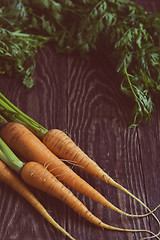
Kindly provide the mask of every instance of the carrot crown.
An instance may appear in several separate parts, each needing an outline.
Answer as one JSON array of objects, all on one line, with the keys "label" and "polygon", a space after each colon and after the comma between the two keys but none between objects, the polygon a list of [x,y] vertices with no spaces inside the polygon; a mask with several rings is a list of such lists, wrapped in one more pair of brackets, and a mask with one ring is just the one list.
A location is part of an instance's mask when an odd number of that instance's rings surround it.
[{"label": "carrot crown", "polygon": [[24,125],[25,126],[38,137],[42,139],[44,135],[49,131],[46,129],[34,120],[24,113],[13,104],[0,92],[0,110],[4,116],[10,120],[11,121],[20,123]]},{"label": "carrot crown", "polygon": [[0,140],[0,159],[4,161],[11,169],[17,172],[20,172],[24,165],[24,163],[17,158],[17,157],[7,145],[2,139],[1,137]]}]

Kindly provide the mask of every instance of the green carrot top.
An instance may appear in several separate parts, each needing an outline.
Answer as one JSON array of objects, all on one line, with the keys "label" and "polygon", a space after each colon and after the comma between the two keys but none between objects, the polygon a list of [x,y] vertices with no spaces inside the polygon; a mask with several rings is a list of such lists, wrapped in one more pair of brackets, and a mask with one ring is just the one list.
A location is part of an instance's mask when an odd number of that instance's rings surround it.
[{"label": "green carrot top", "polygon": [[[3,116],[4,116],[11,121],[17,122],[22,124],[28,128],[31,131],[38,137],[41,139],[46,134],[48,130],[46,129],[34,120],[24,113],[19,109],[12,103],[0,92],[0,110]],[[2,119],[2,115],[0,121],[2,123],[3,123],[7,120]]]}]

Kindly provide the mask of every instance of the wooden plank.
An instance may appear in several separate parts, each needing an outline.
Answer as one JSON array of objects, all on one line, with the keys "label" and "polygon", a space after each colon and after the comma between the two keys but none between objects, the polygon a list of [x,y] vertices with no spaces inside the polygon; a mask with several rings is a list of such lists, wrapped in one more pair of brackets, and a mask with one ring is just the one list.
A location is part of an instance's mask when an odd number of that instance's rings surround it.
[{"label": "wooden plank", "polygon": [[[35,74],[35,85],[32,90],[26,91],[19,82],[14,82],[15,86],[12,85],[10,79],[4,79],[3,93],[21,109],[50,130],[51,126],[61,129],[67,129],[73,140],[103,168],[120,183],[133,191],[141,199],[145,200],[144,180],[142,173],[141,164],[138,160],[140,154],[137,133],[137,129],[127,130],[128,114],[128,103],[126,97],[121,94],[119,90],[119,83],[115,86],[115,80],[109,81],[114,78],[110,65],[105,66],[105,70],[96,63],[90,64],[75,55],[68,56],[60,55],[50,51],[50,46],[41,51],[37,59],[37,66],[39,66]],[[1,196],[7,190],[2,202],[1,209],[6,209],[6,215],[3,210],[0,216],[3,223],[10,222],[7,232],[2,224],[1,235],[6,239],[18,238],[23,239],[43,239],[47,235],[48,239],[66,239],[56,231],[55,238],[53,231],[40,217],[36,212],[17,195],[2,185]],[[34,190],[34,192],[59,223],[67,228],[74,236],[78,236],[78,239],[96,239],[99,235],[101,239],[111,238],[120,239],[137,239],[140,235],[138,234],[103,231],[88,223],[63,204],[56,200]],[[125,195],[113,188],[75,169],[76,172],[116,205],[129,212],[138,212],[133,202]],[[140,221],[133,221],[130,219],[122,217],[110,210],[105,209],[86,197],[82,196],[74,191],[77,196],[84,202],[93,213],[109,224],[131,228],[139,227]],[[19,214],[19,219],[18,228],[13,227]],[[148,226],[147,219],[143,224]],[[52,67],[53,61],[57,66]],[[8,204],[6,198],[10,199]],[[136,181],[133,179],[136,175]],[[19,226],[22,231],[19,231]],[[32,219],[31,221],[26,219]]]},{"label": "wooden plank", "polygon": [[[108,62],[104,65],[100,61],[89,63],[85,60],[81,59],[79,55],[74,54],[70,55],[61,54],[57,54],[52,46],[49,45],[38,53],[37,60],[37,67],[35,73],[35,86],[30,90],[26,90],[18,80],[2,78],[0,84],[1,92],[22,110],[48,129],[53,128],[66,129],[74,141],[91,157],[116,180],[121,184],[127,188],[147,204],[152,209],[159,204],[159,160],[159,115],[156,109],[151,123],[132,129],[127,128],[132,106],[132,102],[119,91],[120,80]],[[63,235],[53,228],[27,203],[17,194],[4,184],[0,182],[0,239],[3,240],[41,240],[43,239],[51,240],[67,239]],[[77,240],[93,240],[97,239],[104,240],[108,239],[125,240],[138,240],[144,235],[137,233],[122,233],[109,231],[100,229],[87,222],[75,213],[64,204],[53,198],[37,190],[30,188],[58,223],[67,229]],[[156,225],[153,219],[135,219],[123,217],[83,196],[73,191],[78,198],[96,215],[104,221],[112,225],[133,228],[148,228],[152,227],[152,230],[157,231]],[[140,207],[136,202],[120,191],[82,172],[75,167],[74,170],[106,197],[117,206],[126,211],[140,214],[144,212],[144,208]],[[160,212],[157,210],[157,216],[160,216]]]},{"label": "wooden plank", "polygon": [[[128,188],[133,190],[136,195],[145,201],[142,171],[140,162],[138,161],[139,155],[139,143],[136,129],[131,130],[127,129],[128,116],[128,111],[125,110],[131,106],[131,102],[128,107],[127,99],[119,92],[119,84],[115,85],[115,77],[111,70],[111,66],[105,66],[105,73],[103,68],[93,65],[88,66],[82,62],[77,63],[74,59],[74,65],[71,69],[77,68],[77,75],[75,71],[74,81],[71,79],[72,84],[76,85],[83,86],[81,93],[84,93],[81,96],[82,100],[78,101],[76,97],[78,106],[68,107],[72,111],[67,115],[72,117],[69,122],[74,123],[74,127],[69,127],[69,132],[74,140],[87,153],[104,169],[120,183],[121,183]],[[81,174],[84,178],[94,186],[104,195],[116,205],[129,212],[133,209],[137,214],[137,210],[131,201],[123,194],[95,179],[90,180],[91,178],[85,174]],[[101,217],[104,221],[114,225],[121,223],[125,227],[139,227],[140,222],[134,222],[134,224],[128,219],[118,216],[112,212],[101,207],[94,206],[91,200],[89,202],[89,208],[93,210],[95,214]],[[88,230],[86,237],[96,239],[99,235],[101,239],[110,238],[117,239],[138,239],[138,234],[127,234],[108,232],[97,231],[98,234],[94,233],[95,238],[92,235],[88,236]],[[85,72],[86,66],[88,69],[87,74],[81,74],[85,77],[79,77],[78,72],[79,67]],[[76,95],[74,91],[74,86],[72,86],[72,93]],[[134,178],[135,174],[137,178],[135,182]],[[144,221],[144,225],[147,225],[147,221]],[[86,234],[86,230],[85,229],[82,233]],[[84,236],[80,239],[85,239],[85,234]],[[74,135],[78,136],[78,140],[75,136]],[[74,118],[77,123],[75,124]],[[79,79],[77,84],[77,78]]]},{"label": "wooden plank", "polygon": [[[159,179],[160,165],[159,161],[160,151],[159,130],[159,123],[160,125],[159,117],[159,110],[157,109],[154,113],[151,123],[147,124],[141,126],[141,128],[138,128],[138,136],[140,144],[140,148],[142,165],[144,177],[145,188],[146,194],[147,204],[153,208],[158,205],[159,205],[160,199],[160,191],[159,186],[160,182]],[[155,227],[151,219],[152,230],[155,231]],[[156,212],[157,216],[160,216],[160,210],[159,208]]]}]

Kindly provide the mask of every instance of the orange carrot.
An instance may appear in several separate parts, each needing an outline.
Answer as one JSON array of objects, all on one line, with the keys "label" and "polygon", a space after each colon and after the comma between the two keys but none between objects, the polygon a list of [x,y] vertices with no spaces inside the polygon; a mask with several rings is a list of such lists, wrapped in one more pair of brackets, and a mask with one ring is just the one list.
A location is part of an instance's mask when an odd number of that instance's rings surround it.
[{"label": "orange carrot", "polygon": [[62,159],[68,160],[69,161],[85,171],[93,176],[94,176],[106,182],[111,184],[115,184],[115,182],[92,160],[73,142],[69,136],[62,131],[57,129],[52,129],[47,132],[43,138],[43,143],[57,156]]},{"label": "orange carrot", "polygon": [[[152,212],[145,203],[144,203],[137,197],[129,191],[124,187],[115,181],[105,172],[76,145],[65,133],[59,130],[54,129],[49,131],[42,126],[34,120],[24,113],[13,104],[0,92],[0,109],[6,117],[12,121],[20,123],[27,127],[31,131],[42,140],[45,145],[55,154],[62,159],[67,160],[77,166],[81,168],[92,175],[97,177],[102,180],[114,186],[115,187],[120,189],[129,195],[143,206],[150,212]],[[160,206],[160,205],[156,207],[158,208]],[[152,215],[156,218],[156,216]]]},{"label": "orange carrot", "polygon": [[33,206],[44,218],[56,228],[71,239],[74,240],[74,238],[59,225],[54,220],[49,214],[43,206],[36,198],[32,193],[20,179],[14,173],[5,163],[0,160],[0,181],[1,181],[8,185],[14,190],[17,192]]},{"label": "orange carrot", "polygon": [[[70,163],[74,164],[78,167],[84,171],[85,171],[93,176],[98,178],[103,181],[123,191],[129,195],[145,207],[146,209],[150,211],[148,207],[138,198],[121,185],[115,181],[105,172],[90,158],[73,142],[69,136],[62,131],[57,129],[52,129],[47,132],[44,136],[42,141],[47,147],[51,151],[58,157],[62,159],[68,160]],[[160,205],[159,205],[155,208],[158,208]]]},{"label": "orange carrot", "polygon": [[111,230],[130,232],[144,232],[149,233],[153,236],[149,238],[155,237],[160,240],[159,237],[152,232],[148,230],[144,229],[125,229],[112,226],[109,225],[104,223],[98,218],[92,214],[78,198],[74,196],[74,194],[68,189],[54,176],[45,168],[40,164],[36,162],[29,162],[25,164],[18,159],[16,155],[15,155],[1,138],[0,137],[0,142],[1,156],[3,160],[4,161],[13,169],[21,174],[22,179],[27,183],[47,193],[55,197],[56,197],[65,203],[69,206],[76,212],[90,222],[94,224],[99,227],[105,228]]},{"label": "orange carrot", "polygon": [[24,181],[29,184],[45,192],[50,195],[56,197],[65,203],[70,207],[76,212],[90,222],[96,225],[96,226],[111,230],[130,232],[146,232],[151,234],[158,239],[159,239],[159,237],[150,231],[143,229],[125,229],[116,227],[103,223],[100,219],[93,215],[77,197],[73,195],[73,193],[68,189],[55,177],[45,168],[40,164],[35,162],[29,162],[22,168],[21,175]]},{"label": "orange carrot", "polygon": [[0,131],[0,135],[10,148],[17,154],[28,161],[33,161],[38,162],[44,166],[47,166],[47,169],[52,172],[54,176],[55,176],[64,183],[70,187],[74,188],[74,189],[87,196],[99,203],[121,214],[134,217],[141,216],[147,216],[145,215],[135,215],[126,213],[116,207],[112,204],[104,197],[79,176],[63,162],[52,153],[37,137],[24,126],[18,123],[10,122],[2,127]]}]

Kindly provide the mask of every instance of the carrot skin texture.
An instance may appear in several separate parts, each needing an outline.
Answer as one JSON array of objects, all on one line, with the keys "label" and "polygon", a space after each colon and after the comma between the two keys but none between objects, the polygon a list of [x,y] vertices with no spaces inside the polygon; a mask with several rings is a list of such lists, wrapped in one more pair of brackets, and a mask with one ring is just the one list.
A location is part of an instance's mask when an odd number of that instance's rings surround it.
[{"label": "carrot skin texture", "polygon": [[[29,161],[33,161],[38,162],[42,165],[48,167],[46,168],[61,181],[70,187],[87,196],[106,207],[107,207],[121,214],[132,217],[143,216],[145,215],[135,215],[127,213],[121,210],[115,206],[111,203],[97,191],[81,178],[63,162],[48,149],[37,137],[24,126],[22,124],[14,122],[9,122],[0,129],[0,135],[10,148],[19,155],[23,158]],[[146,205],[145,207],[150,211],[150,210]],[[121,190],[123,188],[119,185]],[[158,222],[158,219],[155,220]]]},{"label": "carrot skin texture", "polygon": [[44,218],[56,228],[60,230],[63,234],[67,235],[70,239],[74,240],[74,238],[68,233],[57,223],[54,220],[49,214],[43,206],[36,198],[33,194],[26,186],[14,173],[7,165],[0,160],[0,180],[9,186],[18,193],[34,207]]},{"label": "carrot skin texture", "polygon": [[[58,129],[50,129],[44,136],[42,140],[43,142],[47,147],[52,152],[57,156],[62,159],[63,159],[67,160],[81,169],[86,172],[95,177],[123,191],[129,195],[143,206],[150,212],[151,211],[147,205],[143,203],[143,202],[124,187],[115,181],[105,172],[100,168],[96,162],[95,162],[84,153],[66,133]],[[154,214],[152,214],[158,223],[159,225],[159,221],[157,218]]]},{"label": "carrot skin texture", "polygon": [[112,185],[114,185],[117,183],[106,173],[91,159],[75,144],[69,136],[62,131],[58,129],[50,129],[44,136],[42,141],[47,147],[52,152],[57,156],[62,159],[64,159],[73,162],[77,166],[91,175],[100,179],[101,180],[106,182]]},{"label": "carrot skin texture", "polygon": [[[25,164],[21,171],[21,176],[24,181],[30,185],[39,189],[59,199],[64,202],[80,215],[90,222],[94,224],[99,227],[105,228],[110,230],[123,231],[137,231],[130,229],[124,229],[108,225],[104,223],[90,212],[80,200],[74,196],[72,192],[68,189],[55,177],[45,168],[41,164],[34,162],[29,162]],[[21,195],[29,202],[53,225],[69,237],[70,239],[74,240],[74,238],[58,225],[51,217],[46,215],[47,212],[34,196],[33,194],[29,192],[28,188],[23,184],[11,170],[0,160],[0,180],[6,183]],[[149,232],[146,229],[145,232]],[[41,207],[41,210],[38,208]],[[140,230],[136,230],[139,232]]]},{"label": "carrot skin texture", "polygon": [[48,149],[37,137],[24,126],[18,123],[13,122],[9,122],[0,129],[0,135],[10,148],[19,155],[23,158],[29,161],[33,161],[38,162],[44,166],[46,165],[48,170],[52,172],[57,178],[68,186],[91,198],[95,201],[109,208],[122,214],[127,215],[127,214],[116,207],[107,200],[97,191],[81,178],[71,169],[63,162]]},{"label": "carrot skin texture", "polygon": [[43,191],[52,196],[57,198],[65,203],[76,212],[81,216],[91,223],[99,227],[101,227],[110,230],[129,232],[147,232],[155,236],[155,234],[147,230],[139,229],[125,229],[112,226],[107,224],[103,222],[89,211],[85,205],[67,188],[54,176],[45,168],[40,164],[36,162],[29,162],[22,168],[21,175],[21,176],[24,181],[30,185],[35,187]]},{"label": "carrot skin texture", "polygon": [[95,225],[99,226],[101,222],[98,218],[91,214],[91,212],[85,207],[83,203],[81,203],[75,195],[67,188],[54,176],[45,168],[40,164],[36,162],[28,162],[23,168],[21,172],[21,176],[24,181],[30,185],[47,193],[47,194],[57,198],[68,205],[70,207],[76,212],[82,216],[90,222],[95,224]]}]

